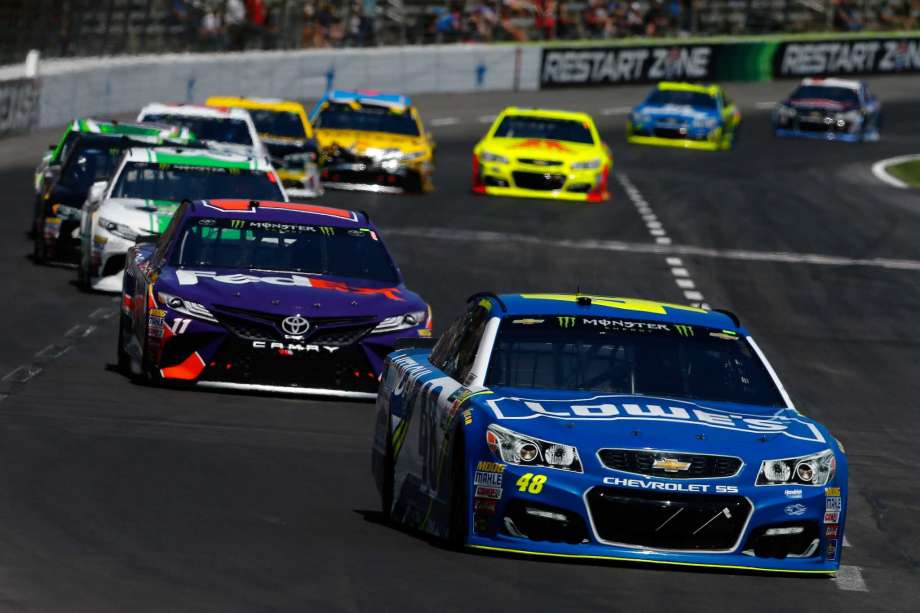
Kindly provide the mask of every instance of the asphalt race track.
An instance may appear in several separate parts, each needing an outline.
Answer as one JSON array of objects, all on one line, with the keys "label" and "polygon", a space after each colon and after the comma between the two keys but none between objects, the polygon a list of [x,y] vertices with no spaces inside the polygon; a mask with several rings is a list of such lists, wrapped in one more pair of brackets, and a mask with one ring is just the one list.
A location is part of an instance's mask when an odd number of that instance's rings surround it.
[{"label": "asphalt race track", "polygon": [[[117,303],[109,296],[79,292],[73,269],[34,266],[29,259],[30,174],[44,147],[58,136],[56,131],[0,140],[0,179],[6,213],[0,228],[0,265],[4,294],[0,378],[0,611],[58,612],[271,611],[706,611],[909,611],[920,600],[920,326],[920,195],[881,184],[868,170],[877,159],[920,151],[919,79],[891,78],[872,81],[885,106],[882,142],[861,145],[773,140],[766,106],[786,93],[791,83],[730,85],[744,112],[741,141],[733,152],[712,153],[626,146],[623,132],[624,108],[640,100],[644,88],[421,98],[418,104],[438,139],[436,193],[421,198],[332,192],[321,201],[368,211],[381,228],[409,283],[432,304],[438,329],[458,313],[466,296],[476,291],[582,291],[688,302],[688,295],[737,312],[769,355],[800,409],[826,423],[848,448],[850,466],[850,512],[842,571],[837,580],[517,558],[455,552],[382,522],[369,470],[373,404],[152,389],[133,384],[114,370]],[[585,109],[596,115],[616,158],[612,201],[599,205],[477,198],[469,193],[470,153],[490,114],[511,103]]]}]

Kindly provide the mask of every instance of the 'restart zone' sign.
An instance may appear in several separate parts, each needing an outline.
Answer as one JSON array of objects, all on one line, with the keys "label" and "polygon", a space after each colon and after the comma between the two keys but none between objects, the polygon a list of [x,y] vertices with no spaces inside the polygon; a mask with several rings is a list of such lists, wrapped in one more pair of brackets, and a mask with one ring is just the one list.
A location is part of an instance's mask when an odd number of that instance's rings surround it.
[{"label": "'restart zone' sign", "polygon": [[663,80],[703,80],[711,78],[711,69],[714,52],[714,45],[682,45],[674,46],[618,47],[597,47],[543,48],[540,83],[542,88],[637,83],[651,83]]}]

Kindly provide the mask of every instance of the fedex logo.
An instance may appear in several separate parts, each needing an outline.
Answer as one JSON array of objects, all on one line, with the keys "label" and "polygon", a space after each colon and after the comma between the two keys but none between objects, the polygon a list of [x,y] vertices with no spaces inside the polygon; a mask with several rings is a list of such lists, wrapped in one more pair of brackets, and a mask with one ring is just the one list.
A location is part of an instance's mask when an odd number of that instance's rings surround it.
[{"label": "fedex logo", "polygon": [[814,425],[797,417],[797,412],[783,410],[769,416],[753,415],[701,406],[689,403],[663,399],[658,402],[645,401],[639,405],[634,397],[598,396],[575,400],[532,399],[509,397],[490,399],[485,401],[499,420],[525,420],[543,417],[567,420],[603,420],[607,421],[628,420],[654,421],[674,423],[682,423],[759,434],[778,434],[801,440],[818,443],[826,442],[824,437]]}]

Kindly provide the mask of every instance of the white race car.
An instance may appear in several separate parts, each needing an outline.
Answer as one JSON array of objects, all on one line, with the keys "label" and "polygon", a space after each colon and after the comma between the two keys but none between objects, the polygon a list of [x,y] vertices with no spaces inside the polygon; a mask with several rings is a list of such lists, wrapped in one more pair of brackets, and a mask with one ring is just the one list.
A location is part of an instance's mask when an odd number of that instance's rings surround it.
[{"label": "white race car", "polygon": [[126,151],[110,181],[94,183],[87,201],[83,208],[80,228],[81,254],[78,275],[82,285],[98,291],[115,292],[122,290],[122,278],[127,250],[143,237],[155,237],[166,230],[176,209],[182,201],[212,198],[288,201],[280,179],[270,164],[263,158],[197,149],[169,148],[144,149],[134,148]]},{"label": "white race car", "polygon": [[152,122],[186,128],[192,132],[196,140],[204,142],[213,148],[244,155],[250,155],[263,158],[268,156],[268,151],[259,136],[256,128],[248,111],[235,108],[220,108],[189,104],[176,104],[150,103],[140,111],[137,121]]}]

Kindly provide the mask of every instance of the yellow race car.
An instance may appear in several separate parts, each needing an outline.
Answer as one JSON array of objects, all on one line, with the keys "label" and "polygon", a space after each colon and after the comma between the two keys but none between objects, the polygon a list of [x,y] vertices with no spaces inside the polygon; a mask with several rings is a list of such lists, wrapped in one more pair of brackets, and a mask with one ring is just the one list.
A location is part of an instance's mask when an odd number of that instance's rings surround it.
[{"label": "yellow race car", "polygon": [[719,85],[704,85],[676,82],[660,82],[642,103],[632,109],[627,119],[626,132],[628,143],[668,146],[694,149],[711,150],[728,149],[732,147],[736,139],[741,116],[737,107],[725,94]]},{"label": "yellow race car", "polygon": [[613,161],[609,148],[601,139],[591,116],[585,113],[508,107],[496,118],[485,137],[474,147],[472,181],[473,193],[493,195],[601,202],[608,199],[608,180]]},{"label": "yellow race car", "polygon": [[324,95],[311,112],[310,119],[315,130],[320,150],[321,176],[325,186],[336,189],[356,190],[391,193],[414,192],[426,192],[434,189],[432,184],[434,144],[430,134],[425,130],[418,112],[407,96],[370,91],[351,91],[335,90]]},{"label": "yellow race car", "polygon": [[249,112],[260,138],[268,151],[276,171],[290,196],[311,198],[322,195],[323,189],[319,176],[317,143],[303,105],[295,101],[272,99],[215,96],[208,99],[206,103],[210,107],[243,109]]}]

